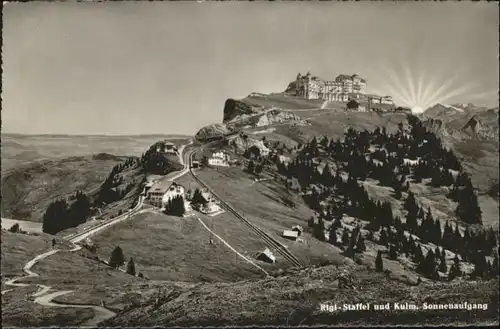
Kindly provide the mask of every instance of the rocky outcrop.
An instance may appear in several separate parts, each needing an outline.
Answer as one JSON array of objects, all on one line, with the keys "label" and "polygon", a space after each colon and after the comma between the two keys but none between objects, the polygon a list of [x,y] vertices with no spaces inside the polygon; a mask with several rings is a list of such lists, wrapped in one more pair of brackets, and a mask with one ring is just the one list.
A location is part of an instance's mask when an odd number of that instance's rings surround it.
[{"label": "rocky outcrop", "polygon": [[429,130],[442,136],[448,136],[459,139],[498,140],[498,109],[493,109],[485,110],[469,104],[462,112],[452,109],[439,104],[425,111],[422,117],[423,123]]},{"label": "rocky outcrop", "polygon": [[241,101],[232,99],[227,99],[224,105],[223,120],[224,123],[230,121],[239,116],[244,115],[250,115],[256,113],[258,110],[247,104]]},{"label": "rocky outcrop", "polygon": [[229,144],[229,145],[233,146],[238,153],[242,153],[246,150],[253,146],[257,147],[260,151],[261,155],[263,153],[269,153],[270,151],[269,149],[262,140],[252,138],[244,134],[240,134],[235,136],[235,137],[230,139]]},{"label": "rocky outcrop", "polygon": [[471,133],[472,135],[477,136],[478,132],[484,129],[481,123],[474,115],[466,124],[462,129],[463,131],[467,131]]},{"label": "rocky outcrop", "polygon": [[233,133],[233,130],[229,129],[225,124],[211,124],[213,125],[206,126],[199,130],[195,136],[196,139],[200,141],[208,141],[222,138],[227,135]]},{"label": "rocky outcrop", "polygon": [[488,191],[488,195],[494,198],[498,198],[499,196],[499,184],[498,182],[492,186]]},{"label": "rocky outcrop", "polygon": [[260,116],[256,124],[256,126],[265,126],[273,124],[286,122],[290,121],[294,121],[298,123],[304,123],[305,125],[305,121],[301,120],[298,116],[290,112],[286,112],[275,109],[273,109]]},{"label": "rocky outcrop", "polygon": [[262,127],[270,125],[288,122],[292,122],[298,124],[307,124],[306,122],[292,112],[283,111],[275,108],[271,109],[266,109],[260,113],[254,114],[250,116],[246,115],[239,116],[230,121],[226,122],[226,125],[234,130],[245,128],[249,128]]}]

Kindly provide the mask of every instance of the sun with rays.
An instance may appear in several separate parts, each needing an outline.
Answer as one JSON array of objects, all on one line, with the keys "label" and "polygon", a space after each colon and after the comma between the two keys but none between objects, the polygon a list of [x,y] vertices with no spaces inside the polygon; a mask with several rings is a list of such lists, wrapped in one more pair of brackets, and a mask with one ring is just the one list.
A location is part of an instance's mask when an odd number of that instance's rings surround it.
[{"label": "sun with rays", "polygon": [[413,113],[421,113],[425,110],[421,107],[419,106],[415,106],[411,109]]},{"label": "sun with rays", "polygon": [[372,91],[377,94],[386,94],[381,91],[389,92],[397,103],[411,109],[413,113],[421,113],[430,107],[460,97],[464,97],[468,101],[498,94],[496,90],[484,90],[480,83],[464,79],[474,71],[472,67],[462,67],[458,68],[453,66],[445,67],[438,71],[432,71],[421,63],[411,66],[402,58],[402,60],[390,63],[383,59],[377,67],[383,69],[372,72],[372,76],[378,76],[380,83],[377,89]]}]

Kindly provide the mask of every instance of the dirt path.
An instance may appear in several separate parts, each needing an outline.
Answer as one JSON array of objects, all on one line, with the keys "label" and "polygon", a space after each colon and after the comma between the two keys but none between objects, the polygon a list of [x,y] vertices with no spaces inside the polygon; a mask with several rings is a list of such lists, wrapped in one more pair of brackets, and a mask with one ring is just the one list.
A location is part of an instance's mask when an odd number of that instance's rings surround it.
[{"label": "dirt path", "polygon": [[[102,307],[88,304],[66,304],[51,302],[55,298],[72,292],[74,291],[57,291],[50,293],[47,292],[53,288],[45,285],[20,283],[16,282],[22,279],[40,276],[36,273],[31,271],[31,268],[40,261],[60,251],[60,249],[53,249],[37,256],[25,264],[23,271],[27,274],[23,276],[14,278],[5,282],[5,285],[17,287],[38,286],[39,290],[30,296],[35,297],[34,302],[40,305],[48,307],[61,307],[84,308],[92,308],[95,312],[95,316],[83,325],[93,326],[116,315],[115,313]],[[75,245],[76,246],[68,251],[72,252],[77,251],[81,249],[81,246]],[[15,289],[6,289],[0,293],[2,295]]]},{"label": "dirt path", "polygon": [[197,219],[204,227],[206,229],[210,232],[223,243],[240,257],[266,274],[266,276],[270,276],[268,272],[254,262],[243,255],[236,250],[223,239],[214,232],[198,217],[196,217]]},{"label": "dirt path", "polygon": [[66,291],[58,291],[35,298],[34,302],[40,305],[48,307],[60,307],[83,308],[92,308],[95,312],[95,316],[87,322],[82,325],[84,326],[94,326],[102,322],[115,316],[115,313],[103,307],[87,304],[65,304],[57,302],[53,302],[54,298],[73,292],[71,289]]}]

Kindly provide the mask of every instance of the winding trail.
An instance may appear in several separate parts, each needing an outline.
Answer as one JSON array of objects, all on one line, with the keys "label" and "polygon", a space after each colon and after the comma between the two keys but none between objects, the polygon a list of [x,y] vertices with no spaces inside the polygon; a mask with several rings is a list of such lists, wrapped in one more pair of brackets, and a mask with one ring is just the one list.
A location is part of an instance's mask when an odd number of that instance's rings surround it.
[{"label": "winding trail", "polygon": [[[37,256],[25,264],[23,270],[27,275],[16,277],[5,282],[5,286],[24,287],[35,285],[38,286],[39,290],[30,296],[35,297],[34,302],[40,305],[50,307],[61,307],[84,308],[92,308],[95,312],[94,317],[82,325],[87,326],[94,326],[103,321],[113,317],[117,314],[105,308],[89,304],[67,304],[51,302],[55,298],[73,292],[73,290],[57,291],[51,293],[47,293],[53,288],[48,286],[39,284],[35,284],[19,283],[18,280],[40,276],[31,270],[32,267],[40,261],[60,251],[60,249],[52,249]],[[73,252],[80,250],[82,246],[77,245],[68,251]],[[8,289],[1,292],[2,295],[15,289]]]},{"label": "winding trail", "polygon": [[[60,249],[52,249],[44,253],[38,255],[31,260],[27,262],[23,268],[25,275],[13,278],[5,282],[5,286],[19,287],[38,286],[38,291],[30,295],[35,298],[33,302],[46,307],[75,308],[90,308],[94,310],[94,317],[89,320],[80,326],[95,326],[100,323],[117,315],[112,311],[103,307],[90,304],[66,304],[53,301],[56,298],[74,292],[73,290],[55,291],[48,293],[53,287],[39,284],[23,283],[17,281],[28,278],[39,277],[37,273],[31,271],[31,268],[40,261],[62,250]],[[148,211],[146,210],[141,210],[144,201],[144,197],[140,196],[136,206],[124,214],[108,220],[95,226],[87,228],[81,232],[69,235],[64,238],[75,246],[67,251],[72,252],[80,250],[82,246],[75,244],[91,236],[112,225],[127,219],[131,216],[137,214]],[[183,170],[176,174],[167,176],[167,179],[173,180],[184,175],[189,172],[189,161],[184,161],[189,159],[189,156],[184,159],[183,151],[186,146],[194,143],[191,139],[190,142],[181,146],[179,152],[180,161],[183,166]],[[6,289],[0,292],[2,296],[7,293],[15,289]]]},{"label": "winding trail", "polygon": [[52,300],[57,297],[73,292],[71,289],[66,291],[58,291],[35,298],[34,302],[44,306],[51,307],[61,307],[84,308],[92,308],[95,312],[95,316],[91,319],[84,323],[83,326],[95,326],[100,323],[115,316],[115,313],[103,307],[87,304],[65,304],[57,302],[53,302]]}]

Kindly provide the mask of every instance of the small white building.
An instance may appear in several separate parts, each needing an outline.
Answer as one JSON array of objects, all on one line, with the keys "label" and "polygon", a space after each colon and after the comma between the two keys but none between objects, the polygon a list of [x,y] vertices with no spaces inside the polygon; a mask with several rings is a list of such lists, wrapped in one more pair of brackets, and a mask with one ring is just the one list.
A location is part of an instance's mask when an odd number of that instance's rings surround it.
[{"label": "small white building", "polygon": [[392,105],[394,104],[393,100],[391,96],[385,96],[381,98],[381,103],[384,104]]},{"label": "small white building", "polygon": [[279,155],[279,157],[278,157],[280,162],[283,163],[287,164],[288,163],[291,161],[290,157],[285,156],[283,155]]},{"label": "small white building", "polygon": [[205,190],[200,192],[202,193],[201,194],[204,199],[208,202],[215,202],[215,198],[213,197],[211,193]]},{"label": "small white building", "polygon": [[178,154],[178,152],[177,148],[175,144],[170,142],[165,141],[163,142],[158,142],[156,145],[156,152],[163,153],[174,154]]},{"label": "small white building", "polygon": [[208,164],[212,166],[229,166],[230,159],[229,155],[222,151],[218,152],[215,152],[213,153],[211,158],[208,159]]},{"label": "small white building", "polygon": [[292,227],[292,231],[298,232],[299,237],[303,232],[305,230],[301,227],[303,226],[298,225],[296,225]]},{"label": "small white building", "polygon": [[221,208],[216,203],[212,202],[208,202],[206,205],[202,205],[199,211],[205,214],[212,214],[221,211]]},{"label": "small white building", "polygon": [[271,263],[275,263],[276,262],[276,258],[268,248],[267,247],[264,251],[257,256],[257,259],[263,261]]},{"label": "small white building", "polygon": [[294,230],[284,230],[282,234],[283,237],[288,239],[295,240],[298,238],[299,234],[299,232]]}]

